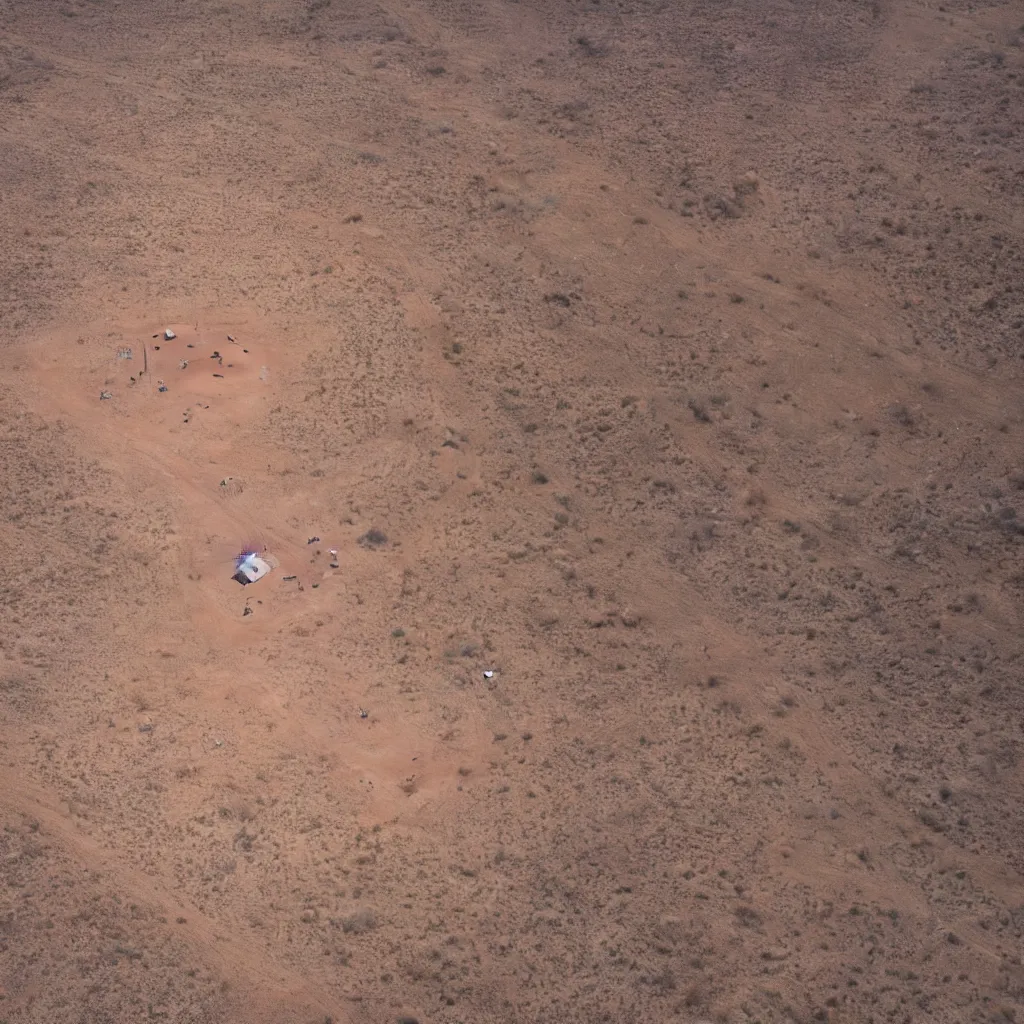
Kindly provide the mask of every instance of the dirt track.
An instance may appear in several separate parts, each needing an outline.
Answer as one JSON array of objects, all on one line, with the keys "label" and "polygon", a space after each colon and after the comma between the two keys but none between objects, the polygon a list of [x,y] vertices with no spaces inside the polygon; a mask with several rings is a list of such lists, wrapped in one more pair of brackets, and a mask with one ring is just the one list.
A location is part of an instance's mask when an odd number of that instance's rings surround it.
[{"label": "dirt track", "polygon": [[[1024,1015],[1024,829],[1022,605],[1024,598],[1024,18],[1018,5],[898,0],[759,4],[284,0],[0,2],[0,470],[4,486],[0,634],[0,1024],[490,1022],[1014,1021]],[[236,552],[267,549],[275,572],[244,591],[231,577]]]}]

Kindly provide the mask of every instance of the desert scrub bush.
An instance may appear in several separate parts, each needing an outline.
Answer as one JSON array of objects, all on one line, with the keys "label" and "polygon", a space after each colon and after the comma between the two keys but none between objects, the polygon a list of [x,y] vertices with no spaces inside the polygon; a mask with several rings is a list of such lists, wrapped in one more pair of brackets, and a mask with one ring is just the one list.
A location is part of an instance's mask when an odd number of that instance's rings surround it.
[{"label": "desert scrub bush", "polygon": [[698,422],[707,423],[711,422],[711,417],[707,410],[706,406],[701,402],[695,399],[688,400],[688,407]]},{"label": "desert scrub bush", "polygon": [[362,909],[341,919],[341,928],[344,933],[359,935],[373,930],[379,925],[376,916],[370,909]]},{"label": "desert scrub bush", "polygon": [[913,414],[905,404],[901,403],[897,403],[890,407],[889,413],[893,420],[901,426],[908,428],[913,427],[915,422]]}]

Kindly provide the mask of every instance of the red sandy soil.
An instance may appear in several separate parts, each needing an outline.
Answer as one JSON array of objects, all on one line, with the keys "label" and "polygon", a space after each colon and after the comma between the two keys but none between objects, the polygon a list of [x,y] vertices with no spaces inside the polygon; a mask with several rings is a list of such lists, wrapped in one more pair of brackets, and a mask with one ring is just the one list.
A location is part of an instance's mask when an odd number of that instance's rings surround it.
[{"label": "red sandy soil", "polygon": [[[1024,1020],[1024,659],[1024,11],[1014,2],[607,0],[228,0],[0,0],[0,551],[0,1023],[315,1024],[353,1022],[1008,1022]],[[266,548],[275,571],[248,589],[231,580],[235,553]]]}]

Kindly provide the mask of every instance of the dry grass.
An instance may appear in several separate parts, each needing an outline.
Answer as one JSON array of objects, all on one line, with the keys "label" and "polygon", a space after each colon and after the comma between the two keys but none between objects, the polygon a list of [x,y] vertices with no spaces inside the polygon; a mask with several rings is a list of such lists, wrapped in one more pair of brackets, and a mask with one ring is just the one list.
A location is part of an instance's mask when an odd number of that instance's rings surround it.
[{"label": "dry grass", "polygon": [[[0,590],[0,848],[9,907],[0,911],[0,1021],[237,1022],[667,1020],[1011,1020],[1024,985],[1019,957],[1024,785],[1019,769],[1021,554],[1024,532],[1021,389],[1021,28],[1014,8],[821,2],[813,16],[782,6],[548,4],[172,3],[159,0],[128,11],[114,4],[15,5],[5,13],[0,54],[4,246],[0,258],[0,450],[4,586]],[[267,547],[275,572],[244,592],[229,574],[240,546]]]}]

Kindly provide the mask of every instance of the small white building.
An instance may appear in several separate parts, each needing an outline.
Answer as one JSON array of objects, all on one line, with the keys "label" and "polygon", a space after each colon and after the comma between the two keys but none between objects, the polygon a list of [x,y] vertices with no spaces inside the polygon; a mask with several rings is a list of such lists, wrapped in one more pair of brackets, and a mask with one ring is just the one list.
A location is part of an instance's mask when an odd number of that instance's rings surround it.
[{"label": "small white building", "polygon": [[232,578],[244,586],[256,582],[271,571],[271,565],[254,553],[248,553],[238,562],[236,571]]}]

